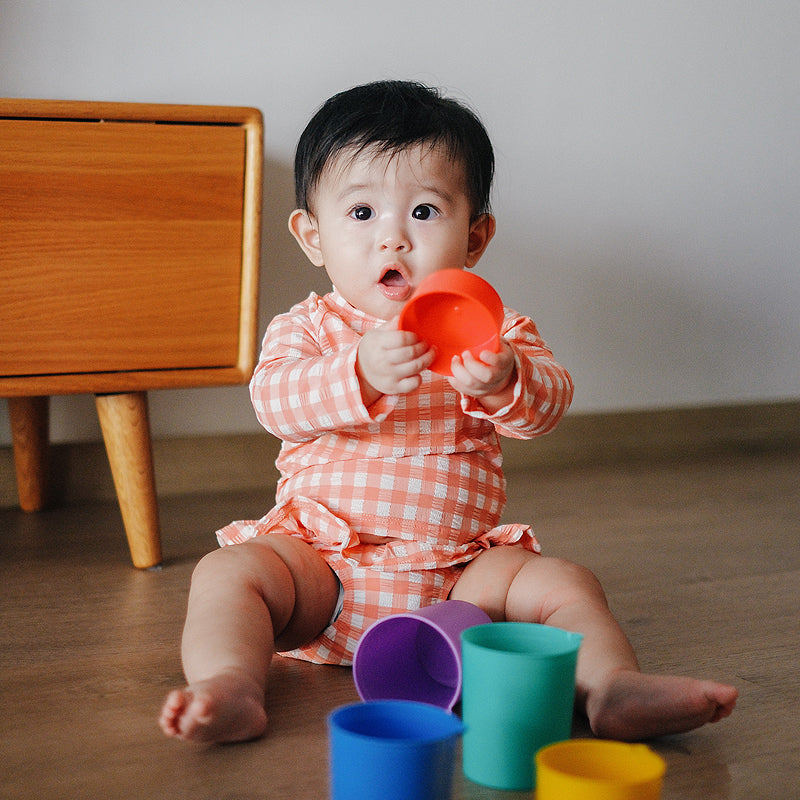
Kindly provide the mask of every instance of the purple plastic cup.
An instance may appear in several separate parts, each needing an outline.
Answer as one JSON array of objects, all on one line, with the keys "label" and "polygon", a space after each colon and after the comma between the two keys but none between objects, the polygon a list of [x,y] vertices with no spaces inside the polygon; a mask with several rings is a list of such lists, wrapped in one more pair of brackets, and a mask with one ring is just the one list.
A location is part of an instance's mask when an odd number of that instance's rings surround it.
[{"label": "purple plastic cup", "polygon": [[435,705],[450,711],[460,698],[462,682],[461,650],[460,635],[467,628],[492,622],[483,610],[468,602],[456,600],[447,600],[418,610],[389,616],[374,623],[363,635],[355,651],[353,663],[353,675],[358,694],[363,701],[386,700],[410,700]]}]

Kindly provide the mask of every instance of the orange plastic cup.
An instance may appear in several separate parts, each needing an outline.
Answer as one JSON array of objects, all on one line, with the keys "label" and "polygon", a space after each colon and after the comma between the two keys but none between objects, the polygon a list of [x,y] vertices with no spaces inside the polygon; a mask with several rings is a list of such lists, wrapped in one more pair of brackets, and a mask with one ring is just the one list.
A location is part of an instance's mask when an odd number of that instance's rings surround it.
[{"label": "orange plastic cup", "polygon": [[420,285],[400,313],[399,325],[401,329],[414,332],[422,340],[437,349],[436,357],[429,369],[443,375],[451,375],[452,357],[469,350],[477,359],[482,351],[498,352],[504,311],[502,301],[495,289],[485,280],[467,270],[443,269],[428,276]]}]

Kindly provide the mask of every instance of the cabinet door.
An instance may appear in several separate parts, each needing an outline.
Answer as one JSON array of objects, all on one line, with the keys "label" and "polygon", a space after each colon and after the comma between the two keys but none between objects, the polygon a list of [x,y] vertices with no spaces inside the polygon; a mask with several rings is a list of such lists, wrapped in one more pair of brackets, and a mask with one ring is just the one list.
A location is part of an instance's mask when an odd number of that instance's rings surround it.
[{"label": "cabinet door", "polygon": [[242,272],[245,130],[239,125],[109,122],[94,120],[0,119],[0,376],[60,375],[143,370],[164,370],[230,367],[238,361]]}]

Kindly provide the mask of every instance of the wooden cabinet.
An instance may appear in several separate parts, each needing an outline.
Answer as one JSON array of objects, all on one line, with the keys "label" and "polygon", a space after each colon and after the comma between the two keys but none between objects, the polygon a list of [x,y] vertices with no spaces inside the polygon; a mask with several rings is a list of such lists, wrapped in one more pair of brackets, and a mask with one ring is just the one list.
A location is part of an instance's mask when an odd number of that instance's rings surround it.
[{"label": "wooden cabinet", "polygon": [[134,562],[139,567],[154,566],[161,558],[145,392],[151,389],[224,385],[247,382],[253,369],[256,350],[262,155],[262,118],[259,110],[248,108],[0,99],[0,396],[9,398],[20,501],[28,511],[41,507],[45,500],[48,396],[82,392],[97,394],[98,411]]}]

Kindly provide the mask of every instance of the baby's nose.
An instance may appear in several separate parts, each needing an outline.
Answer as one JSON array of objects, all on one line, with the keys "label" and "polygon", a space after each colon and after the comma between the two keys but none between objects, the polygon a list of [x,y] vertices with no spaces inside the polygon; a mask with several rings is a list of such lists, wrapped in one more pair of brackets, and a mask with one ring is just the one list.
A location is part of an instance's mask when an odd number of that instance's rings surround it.
[{"label": "baby's nose", "polygon": [[410,249],[410,243],[405,230],[400,224],[387,224],[383,231],[380,240],[380,249],[383,251],[396,252],[402,252]]},{"label": "baby's nose", "polygon": [[386,251],[395,252],[402,252],[408,250],[408,243],[405,237],[397,236],[393,236],[391,237],[386,237],[381,244],[381,249]]}]

